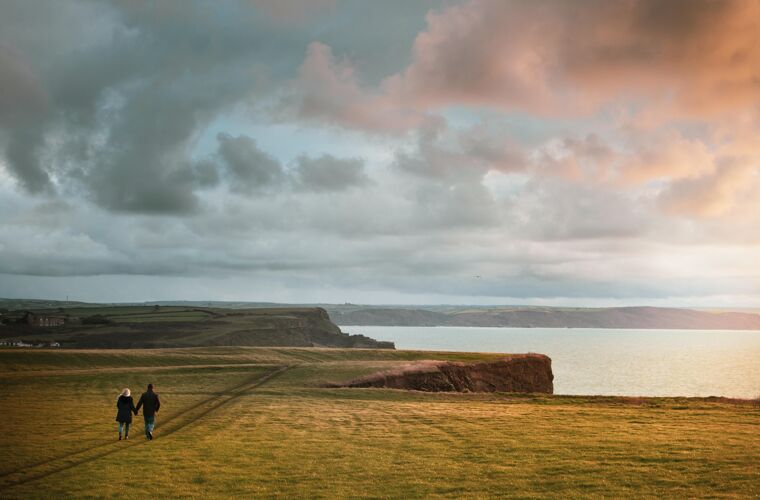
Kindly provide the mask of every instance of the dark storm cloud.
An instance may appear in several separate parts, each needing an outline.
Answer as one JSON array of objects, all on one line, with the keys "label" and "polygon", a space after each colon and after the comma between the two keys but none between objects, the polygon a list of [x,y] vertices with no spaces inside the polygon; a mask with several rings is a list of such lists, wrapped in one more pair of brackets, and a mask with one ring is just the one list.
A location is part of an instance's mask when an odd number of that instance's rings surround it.
[{"label": "dark storm cloud", "polygon": [[43,138],[38,126],[30,125],[18,125],[8,134],[5,155],[9,165],[11,173],[15,175],[20,185],[30,193],[50,192],[52,188],[49,174],[41,160],[41,151],[43,143]]},{"label": "dark storm cloud", "polygon": [[40,192],[48,190],[50,186],[48,175],[40,162],[39,154],[42,147],[42,137],[38,123],[40,114],[44,113],[48,103],[48,97],[33,72],[20,53],[7,45],[0,43],[0,131],[5,128],[7,145],[5,153],[11,170],[17,177],[21,185],[30,192]]},{"label": "dark storm cloud", "polygon": [[[236,105],[253,105],[277,92],[279,81],[292,77],[300,64],[306,46],[331,23],[329,40],[339,47],[352,45],[352,39],[363,40],[358,53],[378,52],[373,41],[381,32],[375,23],[323,17],[334,9],[334,3],[222,2],[213,6],[191,2],[114,2],[94,3],[82,1],[41,2],[12,0],[4,3],[0,17],[0,124],[4,147],[0,152],[19,185],[29,193],[79,192],[106,210],[121,212],[184,214],[198,210],[197,188],[207,185],[214,176],[207,168],[196,172],[191,154],[193,143],[209,123]],[[241,191],[264,179],[234,161],[226,164],[238,178]],[[398,39],[409,45],[424,19],[412,16],[416,19]],[[312,15],[299,17],[307,6]],[[422,14],[426,7],[408,8]],[[21,123],[16,119],[21,112],[25,115]],[[359,25],[376,26],[372,29],[362,29]]]},{"label": "dark storm cloud", "polygon": [[47,106],[47,97],[32,70],[24,60],[20,53],[5,45],[0,44],[0,90],[0,124],[10,125],[12,123],[20,121],[22,122],[30,116],[40,112]]},{"label": "dark storm cloud", "polygon": [[[258,93],[261,77],[283,71],[290,51],[292,64],[297,64],[297,46],[285,32],[273,43],[272,31],[243,4],[231,3],[220,6],[213,17],[196,5],[182,2],[142,3],[116,2],[108,12],[95,19],[80,17],[81,30],[98,21],[109,28],[105,36],[88,44],[63,38],[70,46],[50,49],[61,57],[39,57],[39,47],[25,42],[21,34],[7,41],[3,34],[15,34],[0,21],[0,37],[3,43],[19,49],[0,51],[3,91],[0,111],[5,127],[4,155],[10,170],[22,187],[32,194],[72,188],[109,211],[182,214],[198,209],[195,188],[213,177],[207,168],[196,172],[189,154],[193,141],[208,123],[231,106]],[[56,10],[68,10],[70,3],[20,5],[10,2],[11,21],[18,23],[46,17],[53,32],[63,31],[56,23]],[[6,117],[15,117],[19,110],[41,109],[21,122],[6,123]],[[25,56],[34,60],[42,79],[37,83],[23,60]],[[92,15],[103,8],[102,4],[82,13]],[[66,27],[76,33],[77,26]]]}]

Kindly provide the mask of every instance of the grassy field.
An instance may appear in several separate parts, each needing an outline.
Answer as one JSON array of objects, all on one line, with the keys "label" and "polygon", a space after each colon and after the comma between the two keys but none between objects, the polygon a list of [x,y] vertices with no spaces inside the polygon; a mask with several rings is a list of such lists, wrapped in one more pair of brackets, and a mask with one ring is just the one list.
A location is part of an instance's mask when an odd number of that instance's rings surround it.
[{"label": "grassy field", "polygon": [[[758,497],[760,491],[760,407],[750,402],[668,398],[636,399],[494,394],[434,394],[375,389],[327,389],[322,386],[418,359],[477,360],[494,355],[400,351],[287,348],[206,348],[196,349],[77,351],[0,350],[0,400],[6,413],[0,423],[0,498],[135,497],[375,497],[589,497]],[[145,441],[138,416],[130,441],[116,442],[115,398],[126,385],[138,396],[146,382],[154,382],[163,402],[154,442]]]}]

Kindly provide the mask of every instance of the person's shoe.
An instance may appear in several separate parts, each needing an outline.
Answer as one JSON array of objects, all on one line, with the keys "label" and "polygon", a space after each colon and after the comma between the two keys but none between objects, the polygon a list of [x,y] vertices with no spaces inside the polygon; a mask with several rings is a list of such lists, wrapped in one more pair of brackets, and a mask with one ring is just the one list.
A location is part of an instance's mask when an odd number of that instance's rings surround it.
[{"label": "person's shoe", "polygon": [[153,440],[153,433],[149,431],[147,435],[149,440]]},{"label": "person's shoe", "polygon": [[129,436],[127,435],[123,438],[126,440],[130,439],[129,438]]},{"label": "person's shoe", "polygon": [[118,439],[121,440],[122,440],[122,436],[120,433]]}]

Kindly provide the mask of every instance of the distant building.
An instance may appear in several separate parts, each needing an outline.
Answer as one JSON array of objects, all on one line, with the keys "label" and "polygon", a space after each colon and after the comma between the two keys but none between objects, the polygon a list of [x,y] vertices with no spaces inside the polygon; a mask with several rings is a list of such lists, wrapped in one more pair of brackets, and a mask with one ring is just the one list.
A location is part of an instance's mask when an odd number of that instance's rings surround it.
[{"label": "distant building", "polygon": [[18,340],[0,340],[0,347],[24,347],[47,348],[60,348],[60,343],[55,341],[37,341],[33,344]]},{"label": "distant building", "polygon": [[22,341],[16,340],[2,340],[4,341],[0,341],[0,346],[15,347],[32,347],[32,344],[26,343]]},{"label": "distant building", "polygon": [[30,312],[26,312],[21,321],[31,326],[44,327],[52,327],[64,325],[66,318],[62,316],[41,315]]}]

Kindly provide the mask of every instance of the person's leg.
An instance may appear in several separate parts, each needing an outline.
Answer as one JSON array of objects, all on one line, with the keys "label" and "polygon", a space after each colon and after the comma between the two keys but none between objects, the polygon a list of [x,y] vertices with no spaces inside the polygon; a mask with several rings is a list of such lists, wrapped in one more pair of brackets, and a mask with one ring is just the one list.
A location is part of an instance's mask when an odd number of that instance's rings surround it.
[{"label": "person's leg", "polygon": [[129,439],[129,430],[130,424],[129,422],[125,422],[124,427],[125,432],[124,437],[124,439]]},{"label": "person's leg", "polygon": [[122,422],[118,422],[119,438],[120,441],[122,439],[122,435],[123,425],[124,425]]},{"label": "person's leg", "polygon": [[155,416],[144,416],[145,424],[145,432],[146,436],[148,439],[152,439],[153,437],[152,435],[155,423]]}]

